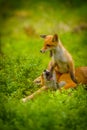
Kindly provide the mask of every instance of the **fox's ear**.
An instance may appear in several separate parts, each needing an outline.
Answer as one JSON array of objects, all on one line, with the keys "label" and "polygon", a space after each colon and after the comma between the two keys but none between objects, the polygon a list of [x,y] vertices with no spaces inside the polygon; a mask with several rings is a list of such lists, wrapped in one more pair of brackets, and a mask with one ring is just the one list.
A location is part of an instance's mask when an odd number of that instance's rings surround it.
[{"label": "fox's ear", "polygon": [[55,42],[59,41],[58,40],[58,35],[56,34],[54,34],[52,41]]},{"label": "fox's ear", "polygon": [[39,36],[42,38],[46,38],[47,35],[43,35],[45,34]]}]

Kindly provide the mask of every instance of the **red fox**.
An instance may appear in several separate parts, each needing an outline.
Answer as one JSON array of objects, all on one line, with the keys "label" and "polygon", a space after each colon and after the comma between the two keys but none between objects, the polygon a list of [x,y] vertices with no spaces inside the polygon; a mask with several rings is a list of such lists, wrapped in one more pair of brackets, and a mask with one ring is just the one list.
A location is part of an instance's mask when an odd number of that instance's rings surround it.
[{"label": "red fox", "polygon": [[44,53],[49,50],[51,52],[52,58],[52,59],[49,64],[48,69],[50,72],[53,72],[54,68],[56,67],[59,73],[59,75],[63,74],[64,73],[68,73],[69,71],[72,80],[76,83],[77,83],[75,76],[75,72],[73,59],[72,58],[70,54],[64,47],[60,41],[57,34],[53,35],[40,35],[43,39],[44,37],[44,47],[39,51],[42,53]]},{"label": "red fox", "polygon": [[[44,91],[49,89],[50,88],[57,89],[61,90],[59,89],[63,89],[76,88],[77,86],[78,85],[74,82],[72,80],[69,73],[65,73],[63,74],[59,77],[57,72],[55,70],[55,75],[50,76],[50,72],[46,70],[42,73],[42,74],[39,80],[41,81],[42,87],[38,90],[32,94],[28,96],[27,97],[22,99],[23,102],[25,102],[31,99],[32,99],[37,95]],[[87,84],[87,67],[79,67],[75,69],[75,75],[77,79],[77,83],[80,84]]]},{"label": "red fox", "polygon": [[[53,75],[51,75],[51,72],[47,70],[45,70],[41,76],[41,84],[47,86],[48,88],[52,88],[56,90],[57,89],[63,88],[64,89],[73,88],[77,87],[77,84],[74,82],[73,81],[71,78],[69,73],[65,73],[60,76],[59,78],[58,74],[59,73],[55,71],[57,70],[53,71]],[[87,84],[87,67],[79,67],[75,69],[75,76],[77,79],[77,83],[80,84]]]}]

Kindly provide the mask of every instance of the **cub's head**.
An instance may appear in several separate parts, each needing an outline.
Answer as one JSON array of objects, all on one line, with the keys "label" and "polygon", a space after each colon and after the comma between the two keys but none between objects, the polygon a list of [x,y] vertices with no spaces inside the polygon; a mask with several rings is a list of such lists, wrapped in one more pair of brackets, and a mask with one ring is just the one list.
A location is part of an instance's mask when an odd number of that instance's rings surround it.
[{"label": "cub's head", "polygon": [[56,81],[55,78],[54,74],[53,74],[49,71],[48,70],[44,70],[42,74],[43,84],[44,85],[48,87],[48,88],[57,89]]},{"label": "cub's head", "polygon": [[41,48],[40,52],[43,53],[49,50],[49,51],[53,51],[51,50],[55,49],[56,45],[57,47],[58,41],[58,35],[56,34],[54,35],[40,35],[41,38],[44,38],[44,45],[42,49]]},{"label": "cub's head", "polygon": [[53,79],[53,76],[51,72],[47,70],[45,70],[44,69],[43,74],[45,81],[49,81]]},{"label": "cub's head", "polygon": [[41,77],[42,83],[42,85],[48,86],[47,87],[52,89],[55,90],[59,89],[65,85],[67,83],[64,81],[58,82],[56,79],[56,73],[55,72],[51,73],[50,71],[46,70],[44,70]]}]

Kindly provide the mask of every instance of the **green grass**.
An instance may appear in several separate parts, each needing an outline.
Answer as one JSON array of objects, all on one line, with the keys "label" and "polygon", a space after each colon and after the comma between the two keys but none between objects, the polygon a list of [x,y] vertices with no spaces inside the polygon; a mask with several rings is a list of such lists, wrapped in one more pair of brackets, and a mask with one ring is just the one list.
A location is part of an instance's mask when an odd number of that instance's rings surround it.
[{"label": "green grass", "polygon": [[[75,26],[79,26],[79,24],[87,22],[86,16],[87,12],[87,4],[79,0],[75,1],[64,0],[60,1],[55,0],[47,1],[26,1],[22,0],[18,1],[13,1],[9,0],[7,5],[5,2],[1,8],[1,12],[2,14],[0,20],[1,24],[1,28],[0,32],[1,36],[0,48],[1,53],[0,58],[0,129],[3,130],[63,130],[87,130],[87,102],[87,91],[83,87],[85,86],[81,85],[75,90],[70,89],[61,93],[49,91],[45,92],[38,96],[33,100],[26,103],[22,103],[21,99],[34,92],[41,87],[36,85],[32,81],[41,74],[43,70],[47,68],[48,62],[50,61],[49,52],[45,54],[41,54],[40,51],[43,45],[43,40],[38,36],[41,34],[51,34],[58,33],[61,40],[66,49],[70,52],[73,58],[75,63],[75,67],[82,66],[87,66],[87,52],[86,54],[87,46],[87,30],[81,31],[77,33],[72,33]],[[0,5],[4,2],[1,0]],[[25,31],[27,27],[28,31]]]}]

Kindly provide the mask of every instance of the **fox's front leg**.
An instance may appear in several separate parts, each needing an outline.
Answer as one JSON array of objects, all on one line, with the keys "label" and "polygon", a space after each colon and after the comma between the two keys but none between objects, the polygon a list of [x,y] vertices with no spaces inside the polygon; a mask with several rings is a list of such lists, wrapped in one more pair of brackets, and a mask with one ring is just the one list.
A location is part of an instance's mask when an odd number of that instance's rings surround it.
[{"label": "fox's front leg", "polygon": [[69,66],[69,72],[72,80],[76,83],[77,83],[77,81],[75,75],[75,69],[73,63],[74,62],[70,62],[68,68]]},{"label": "fox's front leg", "polygon": [[55,62],[51,61],[50,61],[48,65],[48,69],[52,74],[53,72],[53,71],[56,66]]},{"label": "fox's front leg", "polygon": [[44,86],[42,87],[38,90],[32,94],[28,96],[27,97],[22,99],[23,102],[25,102],[32,99],[37,95],[38,95],[42,92],[48,90],[48,87]]}]

